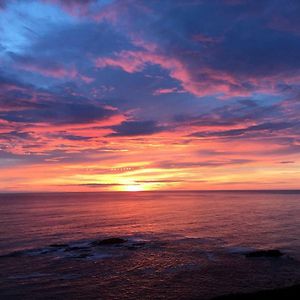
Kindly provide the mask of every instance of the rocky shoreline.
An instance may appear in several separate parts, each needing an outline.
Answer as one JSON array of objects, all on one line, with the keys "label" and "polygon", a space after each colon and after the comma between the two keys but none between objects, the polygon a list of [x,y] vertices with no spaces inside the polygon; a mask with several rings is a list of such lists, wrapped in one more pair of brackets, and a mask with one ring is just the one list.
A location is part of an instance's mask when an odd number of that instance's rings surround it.
[{"label": "rocky shoreline", "polygon": [[[69,257],[78,258],[94,258],[104,250],[111,252],[118,248],[130,250],[136,250],[156,244],[159,244],[158,241],[138,241],[120,237],[108,237],[103,239],[98,239],[90,241],[76,241],[69,243],[54,243],[42,248],[23,250],[25,251],[17,251],[1,255],[0,258],[21,256],[26,255],[36,255],[56,253],[57,254],[65,254]],[[294,259],[278,249],[258,249],[256,250],[252,250],[233,252],[231,253],[241,255],[249,259],[280,259],[281,257],[285,257],[289,259]]]},{"label": "rocky shoreline", "polygon": [[[166,299],[172,299],[173,291],[167,291],[166,286],[177,286],[184,299],[196,299],[203,294],[203,299],[209,299],[214,296],[213,300],[248,299],[272,299],[277,297],[284,299],[296,299],[295,293],[299,295],[300,285],[279,289],[277,287],[298,283],[296,275],[280,280],[271,277],[274,271],[278,275],[278,270],[284,272],[289,271],[290,266],[299,266],[299,261],[283,249],[237,247],[233,250],[225,248],[216,248],[215,253],[206,247],[208,240],[191,239],[175,240],[177,239],[162,240],[155,238],[117,236],[103,236],[93,239],[75,240],[71,241],[61,240],[54,241],[40,248],[25,249],[0,255],[0,261],[11,266],[4,280],[9,284],[15,284],[19,286],[19,282],[26,282],[28,290],[35,290],[35,282],[49,282],[55,286],[59,280],[63,280],[70,290],[77,295],[77,284],[81,284],[85,288],[90,289],[98,284],[108,294],[102,299],[112,299],[116,289],[115,281],[106,280],[112,278],[118,281],[117,290],[122,291],[122,288],[131,289],[133,295],[139,290],[140,296],[144,294],[144,284],[147,284],[147,292],[154,300],[158,288],[156,283],[149,282],[149,278],[160,283],[159,291],[166,291]],[[245,286],[258,292],[239,294],[225,294],[236,291],[244,291]],[[26,271],[18,269],[14,271],[16,263],[21,266],[26,265]],[[270,274],[263,284],[260,278],[265,279],[263,272]],[[235,277],[227,279],[227,273],[234,272]],[[183,259],[178,256],[187,252],[189,256]],[[12,295],[16,292],[8,290],[7,294]],[[277,289],[271,290],[261,290],[268,287]],[[258,276],[256,280],[252,280],[251,275]],[[63,299],[73,299],[66,294]],[[90,299],[95,299],[92,291]],[[207,285],[202,288],[203,281]],[[239,275],[242,279],[236,279]]]}]

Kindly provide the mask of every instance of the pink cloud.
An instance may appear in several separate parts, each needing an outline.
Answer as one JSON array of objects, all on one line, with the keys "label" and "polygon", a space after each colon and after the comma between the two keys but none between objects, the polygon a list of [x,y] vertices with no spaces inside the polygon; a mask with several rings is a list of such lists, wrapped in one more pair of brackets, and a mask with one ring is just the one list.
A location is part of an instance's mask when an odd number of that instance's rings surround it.
[{"label": "pink cloud", "polygon": [[132,21],[132,13],[136,13],[137,15],[153,13],[151,9],[141,1],[131,0],[115,0],[108,4],[101,6],[100,10],[92,13],[90,15],[92,19],[99,22],[103,21],[107,21],[113,23],[121,23],[129,28]]},{"label": "pink cloud", "polygon": [[129,73],[133,73],[135,72],[142,71],[147,61],[145,59],[142,52],[126,51],[121,51],[115,58],[107,57],[96,58],[95,64],[97,68],[113,67],[117,67],[120,68]]},{"label": "pink cloud", "polygon": [[292,33],[299,36],[300,34],[300,27],[297,21],[297,19],[293,19],[282,16],[273,16],[272,20],[268,23],[268,26],[273,29],[280,31],[282,31]]},{"label": "pink cloud", "polygon": [[86,83],[88,84],[92,83],[95,79],[84,75],[80,75],[80,79]]},{"label": "pink cloud", "polygon": [[212,43],[212,44],[216,43],[221,42],[222,38],[218,38],[209,36],[199,33],[200,34],[196,34],[192,36],[192,39],[197,42],[206,43]]},{"label": "pink cloud", "polygon": [[118,21],[119,13],[119,6],[117,5],[111,4],[113,5],[109,5],[103,8],[99,11],[97,13],[93,14],[92,19],[97,22],[107,21],[112,23],[116,23]]},{"label": "pink cloud", "polygon": [[154,43],[147,41],[146,41],[138,35],[133,33],[131,33],[130,36],[132,44],[134,45],[150,52],[155,52],[153,51],[157,50],[158,46]]},{"label": "pink cloud", "polygon": [[17,68],[19,68],[26,71],[38,73],[44,76],[48,77],[59,78],[57,79],[64,78],[70,78],[74,79],[77,78],[83,81],[88,84],[94,81],[94,78],[92,78],[88,76],[80,74],[74,65],[73,65],[66,67],[61,65],[55,64],[48,64],[50,65],[41,64],[33,62],[29,63],[30,62],[22,62],[17,65]]},{"label": "pink cloud", "polygon": [[78,17],[85,16],[89,14],[91,4],[95,3],[97,1],[95,0],[44,0],[44,2],[58,5],[65,11],[69,14],[73,16]]},{"label": "pink cloud", "polygon": [[[158,65],[163,69],[168,71],[170,77],[180,82],[182,89],[187,92],[200,97],[208,95],[216,95],[221,99],[238,96],[250,96],[253,91],[264,93],[276,94],[278,91],[278,83],[292,84],[299,81],[299,74],[274,75],[261,78],[251,77],[238,77],[226,71],[216,69],[206,66],[196,68],[194,65],[191,65],[179,58],[170,56],[162,53],[157,52],[158,47],[155,47],[156,51],[147,51],[145,46],[145,50],[137,51],[123,51],[116,53],[112,56],[108,57],[98,57],[95,61],[96,67],[101,68],[110,67],[119,68],[128,73],[134,73],[143,71],[149,65]],[[153,94],[160,94],[164,93],[175,92],[175,90],[159,89]]]},{"label": "pink cloud", "polygon": [[184,91],[182,90],[177,89],[179,88],[174,87],[172,88],[164,88],[158,89],[153,92],[153,95],[157,96],[158,95],[166,94],[175,93],[184,93]]},{"label": "pink cloud", "polygon": [[60,7],[63,11],[72,16],[78,18],[87,18],[96,22],[101,22],[106,21],[112,23],[118,22],[120,14],[128,13],[128,6],[133,4],[131,0],[114,1],[106,3],[95,0],[43,0],[44,2],[56,5]]},{"label": "pink cloud", "polygon": [[[114,57],[101,57],[96,59],[95,62],[96,67],[100,68],[111,67],[122,68],[125,72],[132,73],[139,72],[145,69],[147,65],[158,65],[162,68],[168,70],[170,77],[180,82],[184,90],[197,96],[202,96],[214,94],[248,95],[247,91],[241,87],[238,80],[228,73],[208,68],[204,68],[197,70],[193,70],[178,58],[171,57],[161,54],[145,51],[120,51],[122,52],[116,53]],[[238,90],[234,91],[231,86],[236,86]]]},{"label": "pink cloud", "polygon": [[78,74],[78,72],[74,66],[67,68],[58,65],[44,66],[38,64],[32,63],[21,63],[18,67],[26,71],[39,73],[40,74],[47,77],[60,78],[76,78]]}]

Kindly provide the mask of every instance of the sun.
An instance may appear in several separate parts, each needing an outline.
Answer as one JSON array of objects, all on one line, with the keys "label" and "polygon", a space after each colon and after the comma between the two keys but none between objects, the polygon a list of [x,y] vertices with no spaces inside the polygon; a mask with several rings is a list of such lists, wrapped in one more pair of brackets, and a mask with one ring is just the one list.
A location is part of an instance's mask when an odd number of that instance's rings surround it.
[{"label": "sun", "polygon": [[125,187],[125,191],[135,192],[140,191],[144,190],[143,189],[140,185],[126,185]]}]

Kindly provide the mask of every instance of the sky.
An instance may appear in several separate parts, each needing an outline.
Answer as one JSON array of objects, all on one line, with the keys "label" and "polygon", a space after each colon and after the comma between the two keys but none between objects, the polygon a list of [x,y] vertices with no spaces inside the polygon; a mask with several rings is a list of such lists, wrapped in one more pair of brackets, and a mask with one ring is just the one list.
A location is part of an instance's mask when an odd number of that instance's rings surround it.
[{"label": "sky", "polygon": [[0,0],[0,192],[29,191],[122,191],[169,190],[276,189],[300,189],[300,1],[294,0],[65,0]]}]

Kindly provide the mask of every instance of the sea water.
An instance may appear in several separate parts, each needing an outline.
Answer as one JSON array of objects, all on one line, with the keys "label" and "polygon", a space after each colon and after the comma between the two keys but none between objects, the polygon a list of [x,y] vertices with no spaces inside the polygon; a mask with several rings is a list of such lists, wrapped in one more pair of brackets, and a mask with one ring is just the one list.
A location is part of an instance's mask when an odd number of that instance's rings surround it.
[{"label": "sea water", "polygon": [[[207,299],[224,294],[282,287],[300,283],[300,193],[296,191],[225,191],[211,192],[176,191],[172,192],[125,192],[0,194],[0,299]],[[286,255],[280,258],[248,258],[243,254],[259,249],[278,249]],[[94,246],[92,242],[111,237],[126,239],[125,243],[113,245]]]}]

